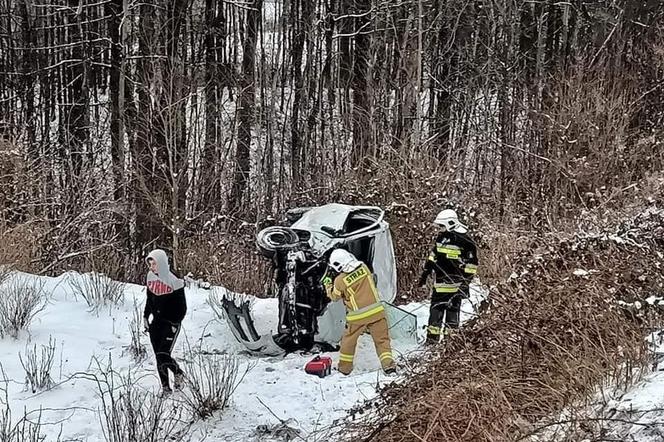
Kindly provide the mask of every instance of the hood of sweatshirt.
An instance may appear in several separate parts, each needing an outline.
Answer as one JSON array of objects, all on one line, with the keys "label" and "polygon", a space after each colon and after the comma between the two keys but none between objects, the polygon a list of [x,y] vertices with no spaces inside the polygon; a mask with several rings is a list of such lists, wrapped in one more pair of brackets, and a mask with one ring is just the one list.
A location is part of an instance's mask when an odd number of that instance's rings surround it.
[{"label": "hood of sweatshirt", "polygon": [[146,258],[146,264],[150,258],[155,261],[157,266],[157,273],[150,271],[149,270],[146,283],[149,289],[156,295],[162,295],[167,294],[184,287],[184,281],[176,276],[170,271],[170,267],[166,253],[160,249],[156,249],[151,251]]}]

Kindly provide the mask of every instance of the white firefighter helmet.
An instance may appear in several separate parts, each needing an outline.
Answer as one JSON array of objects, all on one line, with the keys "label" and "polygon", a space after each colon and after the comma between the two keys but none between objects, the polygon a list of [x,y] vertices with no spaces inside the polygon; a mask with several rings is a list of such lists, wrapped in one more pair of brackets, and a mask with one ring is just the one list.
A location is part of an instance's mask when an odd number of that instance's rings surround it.
[{"label": "white firefighter helmet", "polygon": [[329,261],[330,265],[335,271],[340,273],[343,272],[348,273],[354,270],[361,265],[361,262],[355,258],[355,256],[349,252],[343,249],[334,249],[330,255]]},{"label": "white firefighter helmet", "polygon": [[440,211],[434,220],[434,224],[436,224],[446,228],[449,231],[454,231],[460,233],[467,233],[467,227],[461,223],[458,218],[457,213],[452,209],[445,209]]}]

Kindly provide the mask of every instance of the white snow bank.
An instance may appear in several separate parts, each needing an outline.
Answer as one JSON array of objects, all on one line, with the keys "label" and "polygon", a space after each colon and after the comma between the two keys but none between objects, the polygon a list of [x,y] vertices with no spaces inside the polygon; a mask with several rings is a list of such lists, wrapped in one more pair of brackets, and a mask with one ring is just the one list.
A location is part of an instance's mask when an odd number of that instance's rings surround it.
[{"label": "white snow bank", "polygon": [[[83,299],[76,299],[67,278],[78,278],[78,274],[68,274],[54,279],[22,274],[21,276],[40,280],[51,297],[46,308],[36,316],[28,331],[22,332],[17,339],[6,338],[0,341],[0,362],[4,371],[7,391],[14,421],[22,417],[24,410],[42,410],[43,433],[47,441],[70,440],[97,442],[104,440],[99,418],[100,399],[96,383],[75,374],[94,372],[93,357],[104,363],[111,357],[115,371],[125,373],[131,370],[140,388],[154,392],[160,389],[153,357],[146,334],[140,339],[149,348],[149,357],[140,364],[135,363],[126,351],[130,341],[129,325],[136,302],[142,310],[145,295],[143,286],[126,284],[122,306],[102,308],[98,313],[92,313]],[[356,367],[349,377],[335,371],[331,376],[320,378],[304,373],[303,366],[313,355],[292,354],[275,358],[258,358],[248,355],[242,345],[236,341],[225,322],[217,321],[211,308],[206,302],[209,290],[187,287],[188,312],[173,356],[181,358],[186,347],[237,355],[244,370],[250,370],[236,391],[230,407],[212,418],[195,424],[192,440],[236,441],[245,440],[266,440],[265,436],[257,436],[256,429],[261,426],[272,426],[280,423],[276,416],[301,432],[304,437],[333,423],[335,419],[342,418],[351,407],[376,395],[377,388],[395,379],[383,375],[369,335],[361,337],[356,355]],[[19,353],[25,355],[26,346],[47,345],[51,337],[57,345],[52,375],[56,385],[51,390],[34,393],[25,389],[25,373],[19,359]],[[277,299],[255,299],[254,310],[256,324],[265,331],[275,329],[277,320]],[[424,337],[423,327],[428,320],[428,303],[414,302],[402,307],[417,316],[420,339]],[[475,286],[470,301],[464,300],[462,307],[462,321],[474,315],[474,305],[484,296]],[[419,344],[396,340],[392,345],[398,358],[417,350]],[[338,353],[331,353],[336,365]]]}]

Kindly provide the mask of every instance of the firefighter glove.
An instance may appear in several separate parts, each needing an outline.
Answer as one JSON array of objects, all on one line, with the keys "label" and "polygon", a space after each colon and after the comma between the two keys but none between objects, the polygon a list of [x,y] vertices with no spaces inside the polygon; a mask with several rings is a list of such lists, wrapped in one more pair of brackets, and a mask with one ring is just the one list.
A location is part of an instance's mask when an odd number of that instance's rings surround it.
[{"label": "firefighter glove", "polygon": [[325,276],[322,280],[322,284],[326,287],[331,286],[333,282],[331,277],[327,276]]}]

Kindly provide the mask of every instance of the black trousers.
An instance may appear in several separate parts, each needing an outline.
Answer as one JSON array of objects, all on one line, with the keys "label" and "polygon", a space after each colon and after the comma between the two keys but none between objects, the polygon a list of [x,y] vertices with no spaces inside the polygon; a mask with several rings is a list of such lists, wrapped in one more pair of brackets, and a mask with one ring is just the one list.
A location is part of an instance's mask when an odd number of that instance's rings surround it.
[{"label": "black trousers", "polygon": [[174,323],[165,320],[155,319],[149,327],[150,340],[155,354],[157,364],[157,368],[161,383],[164,388],[170,388],[169,379],[169,370],[175,375],[183,373],[176,361],[172,358],[171,354],[181,327],[181,323]]},{"label": "black trousers", "polygon": [[460,310],[462,299],[467,298],[469,293],[469,288],[468,284],[462,284],[458,292],[454,293],[438,293],[433,290],[431,300],[429,320],[427,330],[427,340],[437,342],[442,331],[442,325],[444,320],[446,328],[454,329],[459,327]]}]

